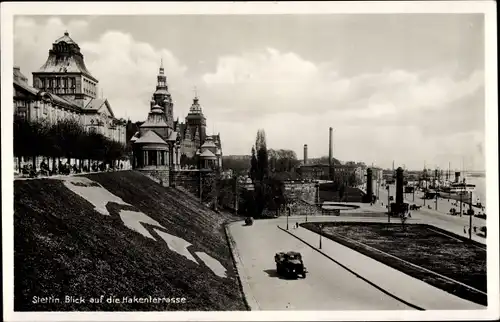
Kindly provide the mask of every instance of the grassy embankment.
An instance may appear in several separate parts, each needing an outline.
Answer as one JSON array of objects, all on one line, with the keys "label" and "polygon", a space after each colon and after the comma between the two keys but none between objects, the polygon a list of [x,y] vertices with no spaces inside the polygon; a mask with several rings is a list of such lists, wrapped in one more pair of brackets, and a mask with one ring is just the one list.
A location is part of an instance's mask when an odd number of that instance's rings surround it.
[{"label": "grassy embankment", "polygon": [[[407,231],[403,232],[401,224],[369,223],[353,223],[332,222],[324,223],[322,235],[372,258],[452,294],[479,304],[487,305],[487,296],[481,293],[411,265],[386,254],[389,254],[398,258],[472,287],[486,294],[486,251],[485,246],[481,244],[432,226],[420,224],[413,224],[407,225]],[[302,227],[321,233],[317,223],[305,223]]]},{"label": "grassy embankment", "polygon": [[[222,224],[235,218],[227,214],[217,214],[173,188],[165,188],[140,174],[130,171],[85,175],[132,206],[121,205],[109,202],[106,207],[111,216],[105,216],[95,211],[91,203],[65,187],[62,181],[51,179],[15,181],[14,244],[14,294],[14,310],[19,311],[110,311],[215,310],[247,310]],[[161,224],[164,232],[180,237],[193,244],[187,248],[196,258],[195,252],[204,252],[219,261],[226,269],[227,277],[218,277],[198,258],[199,265],[170,250],[167,245],[149,225],[143,224],[156,241],[125,227],[119,215],[120,210],[140,211]],[[143,304],[89,303],[89,298],[102,296],[109,297],[186,297],[186,304],[163,304],[155,303]],[[61,303],[33,304],[33,296],[60,298]],[[83,297],[87,299],[85,304],[64,303],[65,296]]]}]

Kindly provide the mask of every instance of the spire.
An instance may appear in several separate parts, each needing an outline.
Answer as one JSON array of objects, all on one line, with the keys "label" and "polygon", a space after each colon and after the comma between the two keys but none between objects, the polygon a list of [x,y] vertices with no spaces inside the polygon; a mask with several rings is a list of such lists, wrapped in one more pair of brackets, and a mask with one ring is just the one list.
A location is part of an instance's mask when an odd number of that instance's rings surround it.
[{"label": "spire", "polygon": [[189,113],[193,113],[200,114],[202,113],[202,109],[199,103],[199,99],[197,93],[196,87],[194,87],[195,96],[194,97],[192,107],[191,105]]},{"label": "spire", "polygon": [[161,59],[159,71],[159,74],[162,75],[164,75],[163,58],[162,57]]}]

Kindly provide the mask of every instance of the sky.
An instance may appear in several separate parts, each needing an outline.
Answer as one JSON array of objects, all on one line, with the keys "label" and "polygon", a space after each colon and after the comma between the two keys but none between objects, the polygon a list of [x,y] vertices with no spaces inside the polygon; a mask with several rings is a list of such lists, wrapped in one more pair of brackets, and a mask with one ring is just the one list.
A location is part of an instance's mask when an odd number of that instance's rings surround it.
[{"label": "sky", "polygon": [[224,155],[249,154],[259,128],[265,129],[268,148],[294,150],[300,160],[303,156],[303,145],[307,144],[309,158],[328,155],[328,129],[333,126],[333,155],[343,161],[359,161],[387,168],[404,165],[408,169],[436,168],[453,169],[484,170],[485,108],[484,16],[480,14],[290,14],[286,15],[176,15],[134,16],[17,16],[14,20],[14,62],[28,78],[45,63],[52,43],[66,31],[81,48],[87,68],[99,81],[99,90],[108,100],[116,116],[141,122],[147,118],[161,58],[164,64],[167,81],[174,103],[174,117],[182,120],[187,114],[196,89],[207,121],[207,133],[220,133]]}]

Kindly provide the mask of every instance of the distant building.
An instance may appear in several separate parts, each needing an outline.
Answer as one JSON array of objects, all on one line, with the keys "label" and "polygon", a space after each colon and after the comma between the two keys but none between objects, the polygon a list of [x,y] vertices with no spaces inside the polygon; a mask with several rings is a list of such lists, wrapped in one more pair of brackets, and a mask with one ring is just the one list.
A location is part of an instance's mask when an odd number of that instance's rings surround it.
[{"label": "distant building", "polygon": [[[333,181],[345,182],[346,184],[353,181],[357,184],[361,184],[366,180],[364,176],[365,175],[364,170],[362,167],[356,164],[334,164],[333,169]],[[330,168],[329,164],[309,164],[300,166],[299,171],[301,175],[302,179],[309,180],[329,180],[329,170]]]},{"label": "distant building", "polygon": [[25,119],[33,121],[44,119],[52,123],[69,118],[79,121],[86,130],[100,133],[112,140],[125,144],[126,140],[126,121],[115,117],[110,104],[107,99],[97,97],[97,88],[98,80],[92,76],[86,67],[80,48],[69,36],[66,31],[63,36],[56,40],[49,52],[48,58],[44,65],[37,71],[33,73],[33,86],[29,85],[27,77],[22,74],[19,67],[14,67],[14,114]]}]

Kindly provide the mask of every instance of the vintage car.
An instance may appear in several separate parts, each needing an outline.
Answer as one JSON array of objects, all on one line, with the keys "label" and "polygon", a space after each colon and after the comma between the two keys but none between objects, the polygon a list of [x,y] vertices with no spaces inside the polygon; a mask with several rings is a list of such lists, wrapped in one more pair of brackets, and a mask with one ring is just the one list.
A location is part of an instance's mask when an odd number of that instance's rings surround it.
[{"label": "vintage car", "polygon": [[278,274],[287,277],[296,278],[300,275],[305,279],[307,271],[304,266],[301,254],[293,251],[287,252],[280,252],[275,254],[276,269]]},{"label": "vintage car", "polygon": [[251,217],[247,217],[245,220],[245,225],[249,226],[252,225],[253,225],[253,218]]}]

